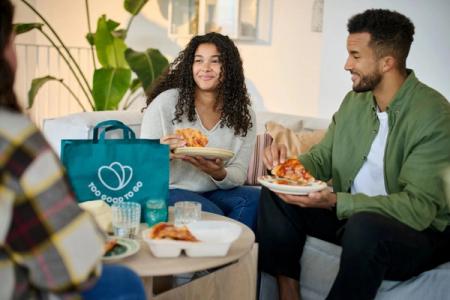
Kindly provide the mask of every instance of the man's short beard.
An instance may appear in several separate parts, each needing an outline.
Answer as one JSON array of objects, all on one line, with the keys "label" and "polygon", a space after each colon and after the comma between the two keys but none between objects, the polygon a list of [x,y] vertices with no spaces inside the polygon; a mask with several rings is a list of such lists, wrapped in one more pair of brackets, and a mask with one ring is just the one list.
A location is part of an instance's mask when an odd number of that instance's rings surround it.
[{"label": "man's short beard", "polygon": [[364,92],[371,91],[381,82],[382,76],[378,73],[374,72],[370,74],[365,76],[361,76],[361,79],[358,85],[352,87],[354,92]]}]

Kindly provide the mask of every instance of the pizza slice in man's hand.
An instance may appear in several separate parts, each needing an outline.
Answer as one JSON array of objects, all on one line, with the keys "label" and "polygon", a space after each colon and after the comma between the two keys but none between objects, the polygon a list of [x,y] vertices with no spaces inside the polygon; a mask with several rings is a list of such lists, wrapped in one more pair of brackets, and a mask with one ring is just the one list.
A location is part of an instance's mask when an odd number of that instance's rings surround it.
[{"label": "pizza slice in man's hand", "polygon": [[297,158],[289,158],[285,162],[274,167],[271,171],[272,174],[277,177],[283,179],[295,181],[298,185],[306,185],[311,183],[315,181],[315,178],[310,174],[307,171],[301,163]]}]

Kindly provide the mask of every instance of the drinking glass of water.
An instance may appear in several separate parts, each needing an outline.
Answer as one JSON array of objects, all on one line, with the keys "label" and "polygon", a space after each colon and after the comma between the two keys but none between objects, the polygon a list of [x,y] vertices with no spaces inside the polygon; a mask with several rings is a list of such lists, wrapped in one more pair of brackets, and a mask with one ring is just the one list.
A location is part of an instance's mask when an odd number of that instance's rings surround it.
[{"label": "drinking glass of water", "polygon": [[175,226],[182,226],[201,219],[201,203],[194,201],[180,201],[175,203],[174,208],[174,222]]},{"label": "drinking glass of water", "polygon": [[139,203],[131,202],[124,202],[120,203],[116,203],[112,205],[112,222],[113,232],[115,236],[129,238],[133,238],[137,237],[138,232],[140,223],[141,207]]},{"label": "drinking glass of water", "polygon": [[165,199],[150,199],[146,201],[146,205],[144,211],[144,217],[147,224],[150,227],[158,223],[163,222],[167,222],[168,218],[168,210],[167,205]]}]

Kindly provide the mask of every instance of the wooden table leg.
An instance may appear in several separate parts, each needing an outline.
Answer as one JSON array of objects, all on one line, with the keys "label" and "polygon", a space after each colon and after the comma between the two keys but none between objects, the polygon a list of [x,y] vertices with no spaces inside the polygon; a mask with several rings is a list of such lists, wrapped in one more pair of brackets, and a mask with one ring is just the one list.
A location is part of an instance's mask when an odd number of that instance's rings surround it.
[{"label": "wooden table leg", "polygon": [[147,277],[141,277],[141,279],[143,282],[145,292],[148,300],[154,299],[153,296],[153,277],[149,276]]}]

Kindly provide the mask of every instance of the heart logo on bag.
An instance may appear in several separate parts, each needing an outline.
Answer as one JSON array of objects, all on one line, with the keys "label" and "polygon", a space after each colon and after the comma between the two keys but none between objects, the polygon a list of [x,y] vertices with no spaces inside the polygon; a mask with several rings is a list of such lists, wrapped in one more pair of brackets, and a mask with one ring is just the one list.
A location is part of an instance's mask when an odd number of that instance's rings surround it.
[{"label": "heart logo on bag", "polygon": [[114,162],[109,165],[110,166],[106,165],[102,166],[98,169],[98,177],[101,183],[107,188],[113,191],[118,191],[125,187],[130,181],[133,175],[133,169],[129,166],[123,165],[118,162]]}]

